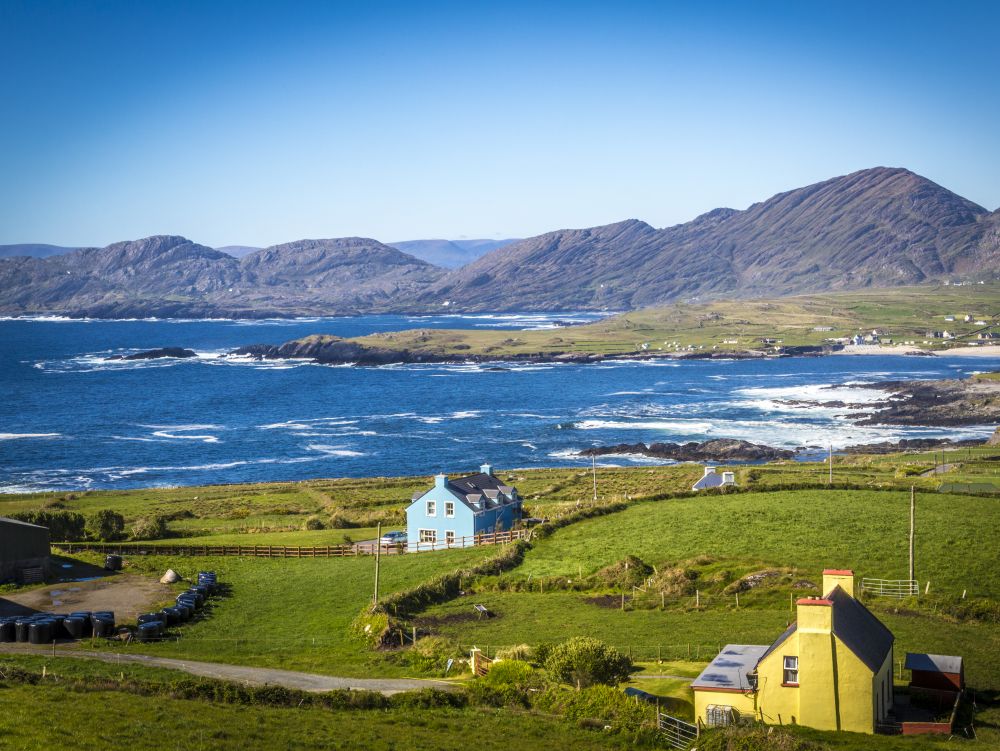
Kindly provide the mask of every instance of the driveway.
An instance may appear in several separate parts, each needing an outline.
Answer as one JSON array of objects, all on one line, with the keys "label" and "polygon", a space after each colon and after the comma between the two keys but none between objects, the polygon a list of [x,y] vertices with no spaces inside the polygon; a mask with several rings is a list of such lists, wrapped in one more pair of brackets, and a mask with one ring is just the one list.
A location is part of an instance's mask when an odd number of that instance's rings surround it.
[{"label": "driveway", "polygon": [[181,671],[194,675],[258,686],[273,685],[311,692],[326,692],[340,689],[355,690],[367,690],[389,695],[406,691],[434,688],[445,690],[454,690],[454,684],[436,680],[408,679],[346,678],[275,669],[243,666],[158,657],[137,654],[88,652],[55,647],[35,647],[25,644],[0,644],[0,653],[17,654],[41,654],[52,656],[92,659],[112,664],[135,664]]}]

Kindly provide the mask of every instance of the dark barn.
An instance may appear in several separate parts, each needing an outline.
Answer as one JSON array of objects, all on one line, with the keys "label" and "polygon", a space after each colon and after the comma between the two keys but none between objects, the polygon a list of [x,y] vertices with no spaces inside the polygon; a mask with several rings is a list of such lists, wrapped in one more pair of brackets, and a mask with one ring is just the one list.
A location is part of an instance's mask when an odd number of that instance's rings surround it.
[{"label": "dark barn", "polygon": [[50,550],[49,530],[44,527],[6,518],[0,518],[0,583],[11,581],[26,583],[41,581],[48,567]]}]

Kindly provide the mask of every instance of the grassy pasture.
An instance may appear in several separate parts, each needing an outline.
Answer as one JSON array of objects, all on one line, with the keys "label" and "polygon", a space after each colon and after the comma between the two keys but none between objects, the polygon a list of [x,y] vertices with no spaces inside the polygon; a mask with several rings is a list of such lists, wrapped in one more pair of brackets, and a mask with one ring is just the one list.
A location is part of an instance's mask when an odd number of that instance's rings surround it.
[{"label": "grassy pasture", "polygon": [[80,692],[49,685],[1,688],[5,709],[0,721],[0,747],[14,749],[70,748],[142,748],[243,751],[248,748],[301,750],[308,749],[368,749],[372,751],[393,751],[418,748],[463,751],[473,738],[478,749],[504,751],[511,748],[571,748],[584,750],[630,747],[625,737],[581,730],[559,720],[525,713],[517,714],[477,709],[330,711],[316,708],[298,709],[220,705],[197,701],[132,695],[111,691]]},{"label": "grassy pasture", "polygon": [[[126,647],[130,651],[140,650],[160,656],[268,667],[344,676],[402,676],[408,668],[367,651],[349,636],[349,624],[371,598],[374,581],[374,559],[370,557],[330,559],[266,559],[136,556],[128,558],[130,572],[160,575],[169,567],[190,578],[200,570],[212,569],[231,590],[231,596],[215,601],[209,617],[176,628],[177,641]],[[496,552],[491,546],[407,556],[383,556],[380,589],[384,595],[417,584],[443,572],[466,565]]]},{"label": "grassy pasture", "polygon": [[[869,332],[875,328],[896,342],[913,340],[928,350],[944,348],[946,341],[940,338],[923,345],[926,331],[947,329],[961,337],[981,327],[961,321],[967,312],[988,319],[1000,310],[1000,284],[957,287],[903,287],[855,292],[806,295],[769,300],[721,301],[691,304],[683,303],[634,311],[589,324],[545,331],[415,330],[374,334],[352,340],[368,346],[432,354],[506,356],[565,353],[615,355],[636,353],[647,343],[650,351],[668,351],[693,345],[727,352],[762,348],[761,338],[780,339],[784,346],[821,345],[824,339]],[[958,316],[955,322],[944,322],[946,315]]]},{"label": "grassy pasture", "polygon": [[[907,577],[908,492],[809,490],[738,494],[640,503],[620,513],[572,525],[536,545],[518,571],[520,575],[571,577],[591,573],[632,553],[653,565],[708,555],[724,559],[739,558],[796,567],[802,576],[814,579],[824,567],[853,568],[859,576],[896,579]],[[1000,536],[1000,501],[970,496],[920,493],[917,504],[917,579],[931,582],[932,590],[1000,597],[1000,551],[995,542]]]}]

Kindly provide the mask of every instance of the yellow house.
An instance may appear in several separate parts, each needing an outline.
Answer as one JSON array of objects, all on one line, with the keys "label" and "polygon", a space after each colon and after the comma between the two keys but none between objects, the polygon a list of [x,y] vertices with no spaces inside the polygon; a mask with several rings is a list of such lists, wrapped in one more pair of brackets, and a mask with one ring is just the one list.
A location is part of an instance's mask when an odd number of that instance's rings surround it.
[{"label": "yellow house", "polygon": [[728,724],[743,715],[770,724],[798,724],[819,729],[875,733],[877,724],[885,720],[893,704],[892,664],[894,636],[854,595],[853,571],[827,570],[823,572],[823,597],[804,598],[797,601],[797,620],[771,645],[727,645],[692,684],[697,722],[710,726]]}]

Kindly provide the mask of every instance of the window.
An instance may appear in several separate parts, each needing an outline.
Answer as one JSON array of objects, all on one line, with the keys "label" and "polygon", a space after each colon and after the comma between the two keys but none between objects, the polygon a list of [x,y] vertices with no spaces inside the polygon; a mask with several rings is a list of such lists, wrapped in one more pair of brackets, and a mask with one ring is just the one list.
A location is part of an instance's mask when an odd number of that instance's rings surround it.
[{"label": "window", "polygon": [[445,517],[449,518],[453,518],[455,515],[455,506],[454,502],[450,501],[445,501]]},{"label": "window", "polygon": [[421,529],[419,532],[419,542],[433,544],[437,542],[437,534],[436,530],[426,529]]},{"label": "window", "polygon": [[798,672],[798,656],[784,656],[783,661],[783,685],[799,685]]},{"label": "window", "polygon": [[431,517],[436,516],[436,501],[426,501],[426,516]]},{"label": "window", "polygon": [[455,543],[456,535],[454,531],[449,530],[445,532],[445,538],[446,544],[450,546]]}]

